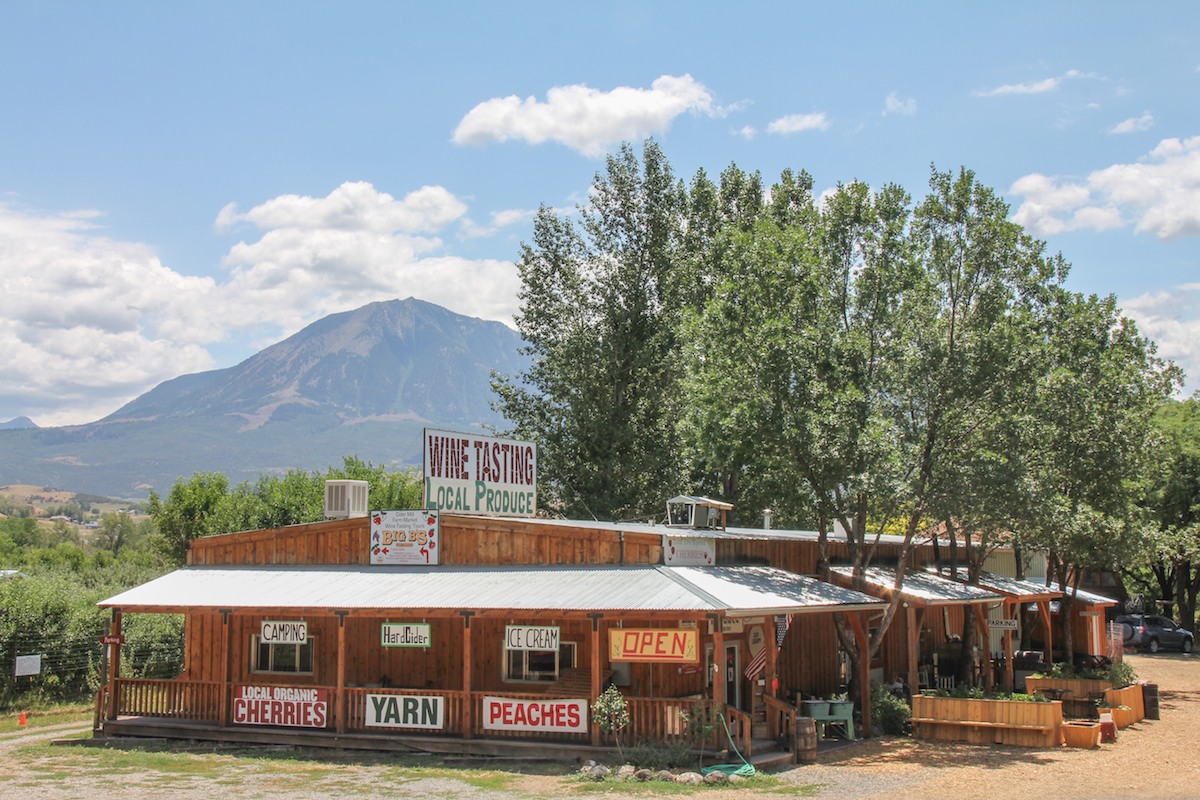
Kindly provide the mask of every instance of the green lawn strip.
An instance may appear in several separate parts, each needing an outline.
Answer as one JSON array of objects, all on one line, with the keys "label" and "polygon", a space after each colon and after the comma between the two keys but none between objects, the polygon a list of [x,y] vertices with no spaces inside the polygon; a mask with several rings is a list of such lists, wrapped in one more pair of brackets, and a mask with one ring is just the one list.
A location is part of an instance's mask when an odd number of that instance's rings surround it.
[{"label": "green lawn strip", "polygon": [[93,710],[89,707],[73,705],[26,712],[26,725],[20,726],[20,713],[0,715],[0,735],[5,734],[18,733],[54,725],[67,724],[73,724],[90,725],[93,718]]},{"label": "green lawn strip", "polygon": [[747,797],[767,795],[786,797],[814,797],[819,787],[812,785],[795,786],[786,784],[773,776],[760,774],[739,783],[729,783],[713,785],[691,785],[653,780],[644,782],[633,780],[615,780],[611,778],[597,781],[581,776],[574,776],[568,779],[572,786],[573,793],[584,795],[674,796],[698,794],[716,790],[746,792]]}]

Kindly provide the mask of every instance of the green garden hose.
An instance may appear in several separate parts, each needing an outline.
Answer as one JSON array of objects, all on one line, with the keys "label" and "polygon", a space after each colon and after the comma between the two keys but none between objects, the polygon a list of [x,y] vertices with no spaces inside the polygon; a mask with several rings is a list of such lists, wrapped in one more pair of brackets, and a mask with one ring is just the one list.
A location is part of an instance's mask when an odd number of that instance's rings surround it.
[{"label": "green garden hose", "polygon": [[724,714],[719,712],[719,717],[726,733],[729,744],[735,754],[742,760],[742,764],[720,764],[701,768],[701,772],[706,775],[715,772],[720,772],[728,776],[737,775],[743,777],[750,777],[756,774],[756,768],[748,762],[738,749],[734,741]]}]

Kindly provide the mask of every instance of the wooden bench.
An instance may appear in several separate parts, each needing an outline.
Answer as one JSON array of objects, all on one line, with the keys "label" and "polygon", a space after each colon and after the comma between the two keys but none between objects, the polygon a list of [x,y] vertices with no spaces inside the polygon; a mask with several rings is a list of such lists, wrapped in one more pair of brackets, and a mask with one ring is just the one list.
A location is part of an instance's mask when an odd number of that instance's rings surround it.
[{"label": "wooden bench", "polygon": [[913,717],[911,723],[950,725],[957,726],[991,728],[1001,728],[1017,730],[1027,730],[1044,732],[1053,730],[1053,725],[1026,725],[1002,722],[942,719],[921,717]]}]

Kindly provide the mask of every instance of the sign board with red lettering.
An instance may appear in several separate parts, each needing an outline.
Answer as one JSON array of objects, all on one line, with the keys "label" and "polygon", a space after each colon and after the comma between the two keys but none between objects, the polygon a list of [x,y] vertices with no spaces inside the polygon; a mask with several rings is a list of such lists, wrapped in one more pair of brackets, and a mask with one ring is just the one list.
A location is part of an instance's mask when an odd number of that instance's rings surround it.
[{"label": "sign board with red lettering", "polygon": [[536,514],[536,444],[529,442],[501,439],[473,434],[425,429],[423,436],[423,465],[426,508],[458,512],[508,516],[531,517]]},{"label": "sign board with red lettering", "polygon": [[319,728],[327,727],[328,716],[328,690],[323,688],[240,685],[235,687],[233,702],[233,720],[234,724]]},{"label": "sign board with red lettering", "polygon": [[371,516],[370,541],[370,565],[437,565],[439,561],[439,516],[437,510],[393,510],[389,511],[372,511]]},{"label": "sign board with red lettering", "polygon": [[652,663],[697,663],[699,659],[697,630],[693,629],[662,628],[646,629],[614,628],[609,630],[609,641],[610,661],[622,661]]},{"label": "sign board with red lettering", "polygon": [[664,535],[664,565],[669,566],[713,566],[716,562],[716,550],[715,539],[711,538],[668,536]]},{"label": "sign board with red lettering", "polygon": [[587,709],[589,702],[585,699],[557,699],[535,700],[485,696],[483,703],[483,726],[485,730],[533,731],[565,733],[586,733],[588,729]]}]

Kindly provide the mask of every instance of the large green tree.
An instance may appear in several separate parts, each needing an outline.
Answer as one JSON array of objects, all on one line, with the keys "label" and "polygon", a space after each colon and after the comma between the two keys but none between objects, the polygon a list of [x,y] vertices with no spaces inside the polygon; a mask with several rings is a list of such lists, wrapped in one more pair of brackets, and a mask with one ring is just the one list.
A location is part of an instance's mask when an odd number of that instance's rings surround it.
[{"label": "large green tree", "polygon": [[552,509],[569,516],[625,518],[656,514],[681,483],[677,419],[679,404],[678,314],[684,296],[678,262],[683,196],[657,143],[647,141],[640,160],[628,144],[608,158],[605,171],[596,175],[587,203],[579,208],[577,219],[543,207],[535,219],[532,243],[523,245],[518,264],[522,285],[517,326],[534,361],[529,371],[513,379],[495,378],[499,409],[510,422],[515,435],[538,441],[540,493]]}]

